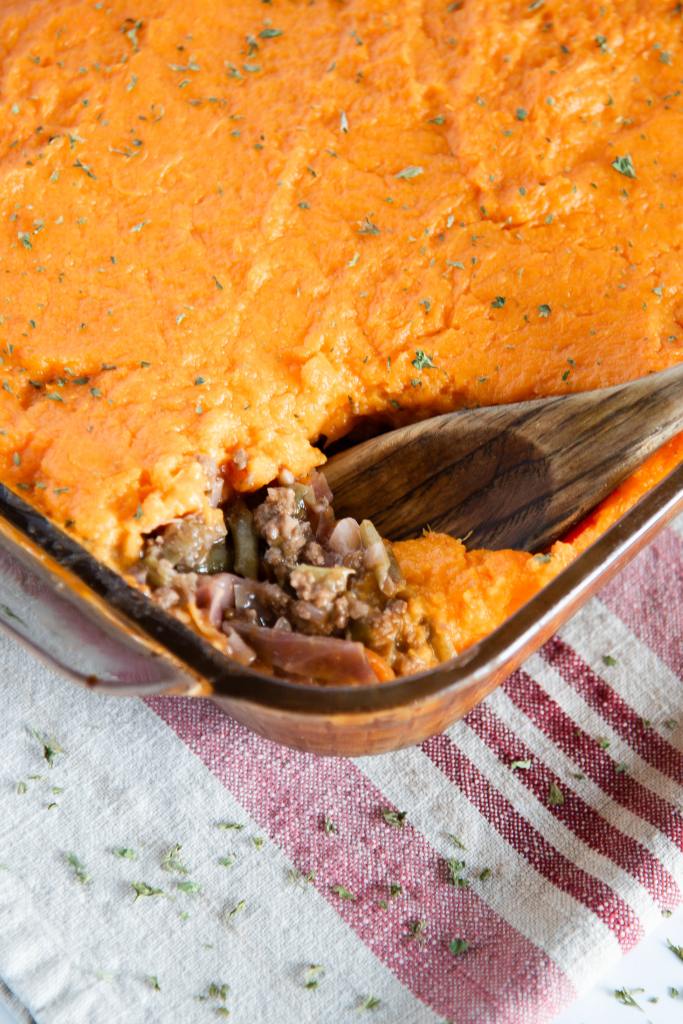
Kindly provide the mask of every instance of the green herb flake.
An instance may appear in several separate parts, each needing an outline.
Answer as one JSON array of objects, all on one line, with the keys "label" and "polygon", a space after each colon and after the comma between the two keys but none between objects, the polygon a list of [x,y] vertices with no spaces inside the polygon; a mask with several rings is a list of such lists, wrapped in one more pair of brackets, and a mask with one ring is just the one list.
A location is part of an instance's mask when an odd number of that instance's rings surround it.
[{"label": "green herb flake", "polygon": [[358,230],[361,235],[380,235],[380,228],[372,221],[370,216],[368,215],[360,222]]},{"label": "green herb flake", "polygon": [[611,744],[611,742],[607,737],[601,736],[596,739],[596,742],[599,748],[605,750],[609,748]]},{"label": "green herb flake", "polygon": [[394,176],[399,179],[409,180],[419,176],[424,173],[424,169],[422,166],[414,165],[408,165]]},{"label": "green herb flake", "polygon": [[157,992],[161,991],[158,979],[155,975],[150,975],[145,977],[145,982],[152,990]]},{"label": "green herb flake", "polygon": [[134,902],[135,902],[141,897],[149,897],[161,895],[165,895],[162,889],[154,887],[145,882],[132,882],[131,887],[135,893]]},{"label": "green herb flake", "polygon": [[359,1010],[375,1010],[382,1004],[380,999],[371,995],[368,995],[363,998],[359,1005]]},{"label": "green herb flake", "polygon": [[515,116],[518,121],[525,121],[528,115],[527,109],[520,107],[515,110]]},{"label": "green herb flake", "polygon": [[17,234],[18,239],[21,243],[27,250],[31,250],[33,248],[29,232],[25,231],[19,231]]},{"label": "green herb flake", "polygon": [[465,862],[455,858],[447,858],[446,863],[450,880],[453,885],[458,888],[468,888],[469,884],[468,880],[462,877],[462,872],[465,867]]},{"label": "green herb flake", "polygon": [[336,825],[328,816],[324,816],[323,821],[323,830],[326,835],[330,835],[335,834],[339,831]]},{"label": "green herb flake", "polygon": [[406,822],[407,812],[394,810],[390,808],[382,808],[381,813],[382,817],[387,824],[396,828],[403,828]]},{"label": "green herb flake", "polygon": [[112,849],[113,855],[121,859],[128,860],[136,860],[137,856],[134,850],[130,848],[122,847]]},{"label": "green herb flake", "polygon": [[310,990],[317,989],[324,974],[323,966],[319,964],[309,964],[305,970],[304,975],[304,988]]},{"label": "green herb flake", "polygon": [[90,884],[92,879],[85,866],[74,853],[68,853],[66,856],[67,862],[72,869],[75,878],[80,884],[85,885]]},{"label": "green herb flake", "polygon": [[261,850],[265,844],[265,839],[260,836],[252,836],[251,839],[253,845],[257,850]]},{"label": "green herb flake", "polygon": [[41,744],[44,758],[50,768],[54,766],[55,756],[66,753],[59,743],[53,738],[48,739],[35,730],[32,730],[32,734],[37,741]]},{"label": "green herb flake", "polygon": [[228,984],[212,982],[208,987],[206,994],[198,997],[199,1001],[213,1000],[225,1003],[228,997],[230,989]]},{"label": "green herb flake", "polygon": [[15,790],[18,795],[23,795],[27,792],[28,788],[26,781],[19,781],[16,786],[16,790]]},{"label": "green herb flake", "polygon": [[642,1009],[633,997],[633,995],[645,991],[642,989],[629,989],[624,988],[620,989],[614,990],[614,998],[622,1005],[639,1009]]},{"label": "green herb flake", "polygon": [[233,830],[238,831],[242,830],[245,826],[243,824],[234,822],[229,822],[218,822],[215,827],[221,830],[226,830],[224,831]]},{"label": "green herb flake", "polygon": [[196,386],[200,386],[206,383],[206,379],[202,376],[197,376],[194,380],[194,385]]},{"label": "green herb flake", "polygon": [[598,34],[593,38],[596,44],[602,53],[609,53],[608,39],[602,34]]},{"label": "green herb flake", "polygon": [[549,806],[554,807],[563,806],[565,799],[563,792],[555,782],[551,782],[548,792],[548,797],[547,797]]},{"label": "green herb flake", "polygon": [[602,655],[603,664],[608,667],[615,667],[618,663],[616,658],[609,654]]},{"label": "green herb flake", "polygon": [[78,169],[82,170],[86,175],[92,179],[96,180],[96,175],[88,165],[84,163],[79,159],[74,162],[73,166]]},{"label": "green herb flake", "polygon": [[229,921],[240,914],[246,907],[246,900],[242,899],[237,902],[227,914],[227,920]]},{"label": "green herb flake", "polygon": [[177,882],[176,886],[178,890],[186,894],[194,895],[201,892],[201,887],[199,883],[189,880]]},{"label": "green herb flake", "polygon": [[496,296],[491,303],[492,308],[503,308],[506,303],[506,298],[503,296]]},{"label": "green herb flake", "polygon": [[531,769],[532,765],[532,759],[516,759],[511,762],[509,766],[511,770],[526,770]]},{"label": "green herb flake", "polygon": [[429,123],[434,125],[441,126],[445,123],[445,119],[444,115],[437,115],[429,120]]},{"label": "green herb flake", "polygon": [[543,303],[538,306],[538,313],[541,318],[548,318],[552,311],[550,304]]},{"label": "green herb flake", "polygon": [[267,27],[259,32],[259,38],[264,39],[271,39],[279,37],[283,35],[283,30],[271,27]]},{"label": "green herb flake", "polygon": [[453,956],[461,956],[469,950],[470,946],[469,941],[459,937],[449,940],[448,947]]},{"label": "green herb flake", "polygon": [[170,873],[177,873],[183,875],[188,874],[188,869],[179,859],[179,855],[182,848],[180,844],[174,844],[163,856],[161,860],[161,869]]},{"label": "green herb flake", "polygon": [[336,884],[331,887],[332,891],[343,901],[355,901],[357,897],[354,893],[349,890],[344,886],[340,884]]},{"label": "green herb flake", "polygon": [[226,855],[228,856],[218,858],[218,862],[222,868],[231,868],[237,859],[234,853],[230,853]]},{"label": "green herb flake", "polygon": [[667,943],[667,947],[679,960],[683,961],[683,945],[675,945],[671,940],[667,938],[666,943]]},{"label": "green herb flake", "polygon": [[130,233],[139,233],[150,221],[144,220],[137,223],[130,228]]},{"label": "green herb flake", "polygon": [[427,926],[427,922],[426,919],[415,919],[409,923],[407,937],[411,941],[415,941],[419,944],[424,943]]},{"label": "green herb flake", "polygon": [[305,874],[295,868],[291,868],[288,872],[287,876],[289,881],[295,884],[302,882],[312,884],[315,880],[315,872],[311,870]]},{"label": "green herb flake", "polygon": [[349,123],[347,115],[345,111],[341,111],[340,116],[340,129],[342,133],[349,133]]},{"label": "green herb flake", "polygon": [[636,179],[637,176],[630,153],[625,155],[616,157],[611,163],[611,167],[621,174],[632,179]]},{"label": "green herb flake", "polygon": [[491,868],[485,866],[480,872],[478,876],[480,881],[485,881],[492,877],[493,872]]},{"label": "green herb flake", "polygon": [[413,366],[417,369],[421,371],[424,369],[435,369],[437,368],[430,356],[423,351],[425,350],[418,349],[415,353],[415,358],[411,361]]}]

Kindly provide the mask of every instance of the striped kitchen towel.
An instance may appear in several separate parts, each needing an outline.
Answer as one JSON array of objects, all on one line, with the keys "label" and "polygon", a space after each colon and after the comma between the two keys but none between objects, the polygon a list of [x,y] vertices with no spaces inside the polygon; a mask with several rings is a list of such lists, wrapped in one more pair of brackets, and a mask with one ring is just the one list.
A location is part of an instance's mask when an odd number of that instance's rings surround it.
[{"label": "striped kitchen towel", "polygon": [[0,641],[3,732],[0,791],[0,980],[38,1024],[198,1023],[227,1017],[236,1024],[330,1024],[368,1019],[399,1024],[538,1024],[553,1017],[681,900],[683,834],[683,522],[678,521],[467,719],[419,747],[375,758],[322,759],[280,747],[253,735],[209,703],[183,699],[121,700],[84,692],[58,678],[9,641]]}]

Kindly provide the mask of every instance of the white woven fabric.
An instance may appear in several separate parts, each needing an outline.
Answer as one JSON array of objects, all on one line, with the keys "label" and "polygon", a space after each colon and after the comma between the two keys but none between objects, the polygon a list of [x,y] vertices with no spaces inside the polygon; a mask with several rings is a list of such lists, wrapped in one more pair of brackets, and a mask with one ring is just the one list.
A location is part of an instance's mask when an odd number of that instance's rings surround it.
[{"label": "white woven fabric", "polygon": [[[334,1020],[339,1009],[353,1010],[367,994],[377,997],[408,1021],[430,1024],[439,1018],[417,1001],[373,955],[312,886],[290,880],[292,865],[270,841],[257,850],[252,839],[264,835],[239,804],[158,717],[139,700],[100,697],[75,687],[30,657],[19,646],[0,636],[0,704],[3,714],[0,796],[0,977],[40,1024],[168,1024],[170,1020],[191,1024],[208,1021],[222,1004],[219,999],[200,1000],[212,983],[230,985],[228,1003],[233,1021],[270,1021],[276,1006],[278,1024]],[[32,729],[57,739],[65,750],[49,769]],[[182,845],[180,859],[190,870],[187,876],[165,872],[159,867],[165,853],[178,842]],[[324,962],[325,974],[317,990],[305,990],[307,965]],[[139,880],[165,890],[166,896],[135,898],[130,882]],[[93,881],[79,884],[65,857],[75,852]],[[198,881],[202,891],[195,895],[178,892],[177,882]],[[111,851],[120,846],[136,850],[136,861],[117,858]],[[216,822],[243,823],[242,831],[217,829]],[[232,853],[237,859],[228,869],[217,861]],[[230,918],[229,914],[243,899],[247,906]],[[24,781],[28,792],[17,794],[17,784]],[[145,979],[156,976],[160,993]]]}]

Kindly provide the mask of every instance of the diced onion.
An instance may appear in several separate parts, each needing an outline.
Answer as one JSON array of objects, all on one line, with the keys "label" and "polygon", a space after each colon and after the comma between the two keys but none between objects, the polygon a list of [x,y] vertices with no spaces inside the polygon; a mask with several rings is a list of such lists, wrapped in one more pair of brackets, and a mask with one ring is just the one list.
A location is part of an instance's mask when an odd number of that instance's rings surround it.
[{"label": "diced onion", "polygon": [[261,627],[235,620],[230,624],[256,653],[259,659],[266,665],[297,676],[333,683],[360,684],[377,684],[377,677],[369,662],[365,648],[360,643],[333,638],[304,635],[284,630]]}]

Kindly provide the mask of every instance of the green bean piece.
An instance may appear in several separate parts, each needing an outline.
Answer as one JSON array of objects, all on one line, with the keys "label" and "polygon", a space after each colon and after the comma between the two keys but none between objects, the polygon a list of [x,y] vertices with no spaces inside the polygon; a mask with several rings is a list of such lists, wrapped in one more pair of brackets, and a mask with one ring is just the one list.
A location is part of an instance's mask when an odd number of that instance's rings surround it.
[{"label": "green bean piece", "polygon": [[234,570],[238,575],[252,579],[258,579],[259,567],[258,539],[251,511],[244,505],[238,504],[228,518],[228,522],[234,550]]},{"label": "green bean piece", "polygon": [[207,574],[212,575],[223,572],[230,572],[233,567],[233,552],[231,546],[224,541],[218,541],[212,545],[201,571]]}]

